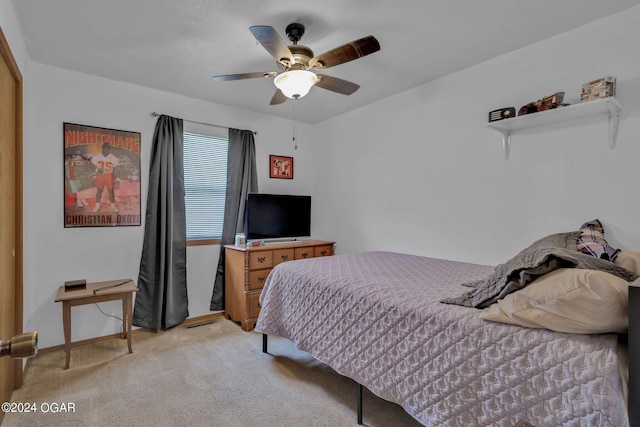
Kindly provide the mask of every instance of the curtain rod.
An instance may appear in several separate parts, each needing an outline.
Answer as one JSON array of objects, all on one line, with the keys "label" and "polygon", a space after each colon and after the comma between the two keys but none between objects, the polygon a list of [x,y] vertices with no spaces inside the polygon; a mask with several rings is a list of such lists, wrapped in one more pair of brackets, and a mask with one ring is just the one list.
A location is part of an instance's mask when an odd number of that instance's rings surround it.
[{"label": "curtain rod", "polygon": [[[222,128],[227,129],[229,129],[229,127],[213,124],[185,119],[182,119],[182,120],[193,123]],[[151,115],[154,117],[158,117],[162,114],[156,112],[152,112]],[[256,131],[252,131],[252,132],[255,136],[259,133]]]}]

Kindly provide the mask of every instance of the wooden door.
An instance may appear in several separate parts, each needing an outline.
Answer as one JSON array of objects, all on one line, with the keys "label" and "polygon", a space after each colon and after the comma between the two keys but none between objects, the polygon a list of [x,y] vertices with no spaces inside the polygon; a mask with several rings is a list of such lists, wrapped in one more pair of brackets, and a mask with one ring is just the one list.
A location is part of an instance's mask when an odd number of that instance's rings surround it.
[{"label": "wooden door", "polygon": [[[22,81],[20,73],[3,33],[0,28],[0,339],[9,340],[15,335],[22,332],[22,209],[22,120],[21,116],[22,106]],[[11,397],[12,391],[22,385],[22,361],[5,357],[0,359],[0,402],[8,401]],[[4,413],[0,412],[0,422]]]}]

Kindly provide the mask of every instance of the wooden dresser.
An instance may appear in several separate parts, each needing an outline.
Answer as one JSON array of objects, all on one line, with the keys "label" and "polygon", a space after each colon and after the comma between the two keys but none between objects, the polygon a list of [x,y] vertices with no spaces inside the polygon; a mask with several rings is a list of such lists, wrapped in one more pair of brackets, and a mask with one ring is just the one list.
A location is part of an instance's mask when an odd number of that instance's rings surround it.
[{"label": "wooden dresser", "polygon": [[259,298],[266,279],[273,267],[280,263],[293,260],[333,255],[335,242],[318,240],[306,240],[297,242],[274,243],[261,246],[247,247],[239,247],[232,245],[225,245],[225,314],[227,318],[240,323],[243,330],[248,331],[254,328],[260,311]]}]

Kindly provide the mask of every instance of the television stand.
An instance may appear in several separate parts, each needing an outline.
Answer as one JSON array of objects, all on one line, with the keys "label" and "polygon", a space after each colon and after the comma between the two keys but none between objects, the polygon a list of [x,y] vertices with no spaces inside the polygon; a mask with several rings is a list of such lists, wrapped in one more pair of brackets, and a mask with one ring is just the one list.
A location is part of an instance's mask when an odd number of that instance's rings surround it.
[{"label": "television stand", "polygon": [[253,330],[260,311],[259,300],[261,292],[268,275],[275,266],[283,262],[294,260],[333,255],[335,242],[319,240],[299,240],[290,242],[276,241],[271,245],[238,247],[234,245],[225,245],[225,317],[239,323],[244,331]]}]

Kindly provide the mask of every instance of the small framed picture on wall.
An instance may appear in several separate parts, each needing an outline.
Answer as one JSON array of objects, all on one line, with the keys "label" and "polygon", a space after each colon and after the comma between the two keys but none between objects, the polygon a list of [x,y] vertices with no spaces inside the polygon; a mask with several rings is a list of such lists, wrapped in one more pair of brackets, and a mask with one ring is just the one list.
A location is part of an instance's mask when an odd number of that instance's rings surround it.
[{"label": "small framed picture on wall", "polygon": [[293,179],[294,173],[293,157],[282,156],[276,155],[270,155],[269,158],[270,174],[270,178]]}]

